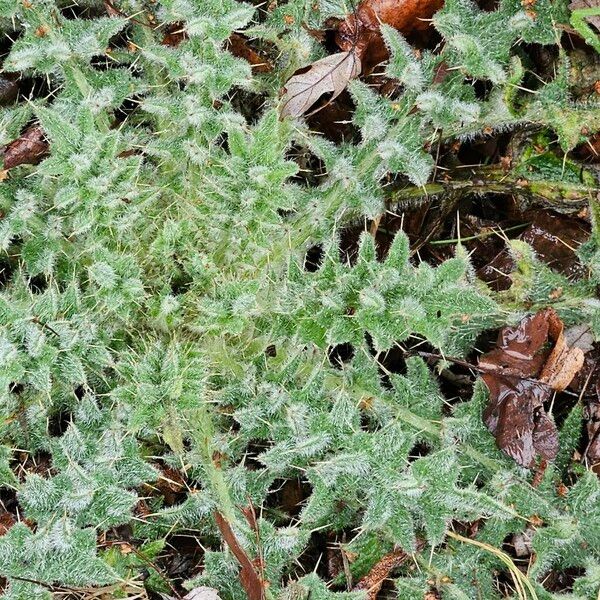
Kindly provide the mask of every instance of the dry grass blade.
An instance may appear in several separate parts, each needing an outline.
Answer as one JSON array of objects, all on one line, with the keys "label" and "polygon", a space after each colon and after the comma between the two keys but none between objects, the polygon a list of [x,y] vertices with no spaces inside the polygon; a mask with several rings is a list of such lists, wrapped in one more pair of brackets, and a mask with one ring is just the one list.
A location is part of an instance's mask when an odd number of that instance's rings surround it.
[{"label": "dry grass blade", "polygon": [[361,62],[354,52],[349,51],[328,56],[312,64],[305,70],[291,77],[286,84],[284,90],[283,103],[281,109],[281,117],[299,117],[303,115],[325,94],[332,93],[331,100],[335,99],[346,87],[350,80],[358,76],[361,71]]},{"label": "dry grass blade", "polygon": [[517,568],[510,556],[498,549],[488,544],[462,536],[451,531],[447,531],[447,536],[461,542],[475,546],[493,554],[499,558],[507,567],[512,577],[519,600],[539,600],[536,592],[529,578]]}]

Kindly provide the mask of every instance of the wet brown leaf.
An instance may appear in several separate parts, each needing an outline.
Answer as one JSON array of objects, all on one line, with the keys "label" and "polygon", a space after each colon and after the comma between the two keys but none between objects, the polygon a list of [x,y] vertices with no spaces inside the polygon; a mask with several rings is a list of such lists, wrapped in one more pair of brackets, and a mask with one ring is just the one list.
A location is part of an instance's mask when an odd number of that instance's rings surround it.
[{"label": "wet brown leaf", "polygon": [[[549,308],[525,318],[515,327],[505,327],[500,331],[496,348],[482,357],[478,365],[483,369],[482,378],[490,392],[490,399],[483,415],[484,422],[496,438],[498,446],[519,464],[529,468],[533,467],[537,454],[547,460],[553,460],[558,452],[558,435],[555,424],[545,412],[543,405],[550,397],[552,390],[563,390],[582,367],[586,345],[590,341],[582,331],[575,332],[576,339],[571,339],[565,334],[562,322],[553,309]],[[553,343],[552,348],[548,348],[548,341]]]},{"label": "wet brown leaf", "polygon": [[443,4],[443,0],[363,0],[358,6],[355,12],[347,17],[339,26],[336,40],[339,47],[346,51],[354,51],[360,59],[367,61],[371,66],[388,59],[388,52],[380,32],[381,23],[387,24],[404,33],[427,28],[430,24],[424,20],[430,18]]},{"label": "wet brown leaf", "polygon": [[19,86],[17,82],[9,75],[4,75],[0,76],[0,106],[6,106],[10,104],[17,98],[19,90]]},{"label": "wet brown leaf", "polygon": [[43,129],[39,126],[30,127],[18,138],[9,143],[4,149],[3,160],[4,158],[4,169],[7,170],[23,164],[37,164],[48,154],[49,148]]},{"label": "wet brown leaf", "polygon": [[233,33],[228,39],[226,45],[226,49],[235,56],[243,59],[250,63],[253,72],[258,73],[266,73],[273,70],[273,66],[268,59],[263,57],[250,46],[249,41],[246,37],[240,34]]},{"label": "wet brown leaf", "polygon": [[581,397],[584,403],[584,416],[587,438],[587,443],[582,458],[593,471],[600,475],[600,345],[595,343],[593,349],[586,354],[584,365],[577,377],[571,383],[569,388]]},{"label": "wet brown leaf", "polygon": [[16,524],[17,520],[13,514],[7,511],[0,512],[0,536],[5,535],[12,526]]},{"label": "wet brown leaf", "polygon": [[531,223],[529,227],[520,234],[519,238],[528,243],[535,251],[538,258],[556,271],[572,279],[578,279],[586,275],[586,270],[579,260],[575,250],[590,237],[587,224],[580,219],[547,211],[536,210],[524,212],[523,219]]},{"label": "wet brown leaf", "polygon": [[324,94],[332,93],[331,100],[335,99],[346,87],[349,81],[358,76],[361,70],[361,61],[353,52],[340,52],[326,57],[312,64],[307,68],[302,70],[290,78],[285,86],[281,114],[282,118],[287,116],[298,117],[304,115]]}]

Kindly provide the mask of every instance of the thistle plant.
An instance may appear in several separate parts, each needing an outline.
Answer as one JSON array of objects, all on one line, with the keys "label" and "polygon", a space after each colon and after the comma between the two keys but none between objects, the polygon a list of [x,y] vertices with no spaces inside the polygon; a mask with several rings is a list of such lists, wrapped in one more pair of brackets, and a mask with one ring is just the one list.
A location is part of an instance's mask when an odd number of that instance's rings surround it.
[{"label": "thistle plant", "polygon": [[[345,2],[292,0],[257,6],[235,0],[87,0],[72,6],[60,0],[0,0],[0,23],[5,37],[2,73],[36,83],[31,98],[21,95],[0,110],[0,143],[9,144],[31,126],[41,126],[49,149],[38,164],[20,164],[3,172],[0,188],[0,482],[3,506],[18,506],[17,521],[0,538],[0,571],[7,600],[47,599],[59,592],[99,588],[116,598],[128,597],[134,583],[152,597],[181,591],[160,568],[160,555],[179,532],[196,535],[203,549],[184,586],[213,586],[224,600],[248,598],[231,537],[251,561],[264,598],[365,598],[351,587],[396,547],[414,557],[393,572],[398,598],[422,598],[433,590],[443,598],[500,598],[497,573],[505,571],[503,541],[528,530],[535,559],[526,575],[525,597],[588,599],[600,591],[600,484],[594,473],[570,461],[581,437],[581,405],[561,425],[561,453],[538,480],[499,450],[481,418],[487,391],[479,380],[470,399],[449,405],[436,371],[417,350],[406,351],[404,372],[386,371],[385,353],[422,343],[442,357],[466,359],[481,333],[516,321],[529,311],[551,304],[568,325],[587,323],[600,338],[600,235],[597,200],[589,193],[594,229],[579,253],[589,275],[575,284],[543,263],[523,241],[510,247],[517,266],[511,291],[497,295],[479,281],[463,244],[438,266],[419,261],[400,230],[384,255],[367,229],[351,261],[339,249],[344,228],[376,219],[393,205],[428,199],[436,164],[435,145],[535,127],[553,133],[564,156],[600,128],[599,106],[572,98],[568,78],[569,56],[556,42],[570,18],[566,3],[537,0],[530,11],[516,0],[502,0],[490,11],[469,0],[447,0],[431,21],[441,44],[417,53],[401,33],[384,24],[381,31],[390,55],[383,69],[401,92],[386,98],[360,78],[349,83],[356,139],[335,144],[314,132],[304,119],[279,118],[279,92],[294,71],[323,56],[323,45],[310,32],[352,11]],[[530,83],[525,43],[553,47],[559,56],[552,79]],[[352,561],[329,580],[306,556],[325,553],[328,538]],[[231,49],[233,33],[253,42],[273,68],[260,72]],[[576,572],[571,591],[561,595],[543,587],[550,570]],[[307,185],[294,152],[301,147],[319,163],[318,185]],[[172,502],[160,491],[171,469],[186,481]],[[277,503],[283,486],[305,490],[295,509]],[[454,526],[477,521],[477,533],[465,542]],[[310,269],[306,253],[319,248],[319,263]],[[42,473],[30,466],[43,456],[50,466]],[[251,115],[243,98],[261,99]],[[594,174],[586,169],[589,190],[599,187]],[[556,190],[566,184],[562,171],[556,174]],[[342,347],[348,356],[331,358]]]}]

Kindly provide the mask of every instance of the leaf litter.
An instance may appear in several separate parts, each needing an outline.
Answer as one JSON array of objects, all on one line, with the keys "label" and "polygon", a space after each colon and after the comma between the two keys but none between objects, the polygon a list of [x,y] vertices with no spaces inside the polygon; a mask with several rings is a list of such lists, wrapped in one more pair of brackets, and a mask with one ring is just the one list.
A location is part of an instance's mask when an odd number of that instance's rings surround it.
[{"label": "leaf litter", "polygon": [[479,361],[483,379],[490,392],[489,402],[483,414],[484,422],[496,439],[497,445],[520,465],[530,469],[539,455],[546,460],[554,460],[559,450],[558,433],[555,423],[544,407],[554,391],[560,392],[566,388],[583,366],[586,352],[591,349],[592,336],[588,327],[576,327],[565,331],[563,323],[553,308],[547,308],[524,318],[516,327],[505,327],[500,331],[495,349],[482,356]]},{"label": "leaf litter", "polygon": [[361,70],[361,61],[354,52],[349,51],[330,55],[317,61],[301,72],[289,79],[285,86],[281,116],[297,117],[305,114],[325,93],[333,93],[330,102],[342,93],[350,80],[358,76]]},{"label": "leaf litter", "polygon": [[49,151],[49,144],[41,127],[37,125],[25,130],[20,137],[7,144],[3,150],[3,169],[8,170],[23,164],[38,164],[42,159],[46,157]]},{"label": "leaf litter", "polygon": [[442,0],[363,0],[352,14],[339,23],[335,41],[342,52],[327,56],[296,72],[284,85],[281,112],[281,117],[299,117],[307,113],[321,97],[328,93],[332,93],[329,103],[341,94],[351,80],[359,76],[365,66],[365,59],[369,64],[369,69],[388,58],[388,52],[380,29],[382,24],[387,24],[404,33],[425,28],[430,24],[426,21],[443,5]]}]

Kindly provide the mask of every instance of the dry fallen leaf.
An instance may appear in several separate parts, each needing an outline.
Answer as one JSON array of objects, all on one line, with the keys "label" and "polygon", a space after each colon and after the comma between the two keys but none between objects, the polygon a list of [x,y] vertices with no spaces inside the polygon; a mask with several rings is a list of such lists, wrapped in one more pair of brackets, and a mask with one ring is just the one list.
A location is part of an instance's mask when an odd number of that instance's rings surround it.
[{"label": "dry fallen leaf", "polygon": [[548,357],[540,375],[540,381],[547,383],[553,390],[562,391],[566,388],[583,366],[584,360],[584,350],[579,346],[578,342],[589,349],[593,340],[589,328],[577,328],[570,332],[571,343],[567,342],[563,324],[556,313],[552,311],[548,315],[549,334],[552,339],[556,340],[553,349]]},{"label": "dry fallen leaf", "polygon": [[165,30],[163,38],[161,42],[162,45],[173,47],[178,47],[183,42],[187,40],[188,36],[186,31],[184,22],[176,22],[168,25]]},{"label": "dry fallen leaf", "polygon": [[0,513],[0,536],[5,535],[11,527],[17,523],[17,520],[13,514],[3,509]]},{"label": "dry fallen leaf", "polygon": [[[183,597],[183,600],[221,600],[221,599],[216,589],[204,586],[194,588],[187,594]],[[162,594],[161,593],[163,600],[177,600],[176,598],[170,595]]]},{"label": "dry fallen leaf", "polygon": [[358,6],[355,11],[339,24],[336,39],[337,44],[343,52],[328,56],[303,69],[290,78],[285,86],[281,114],[282,118],[288,116],[299,117],[306,113],[320,97],[327,93],[332,93],[331,101],[335,99],[345,88],[350,80],[358,76],[361,72],[365,63],[369,64],[368,72],[375,65],[387,59],[388,53],[380,29],[381,24],[385,23],[405,33],[415,29],[423,29],[429,25],[427,21],[443,4],[443,0],[363,0]]},{"label": "dry fallen leaf", "polygon": [[184,598],[184,600],[221,600],[219,595],[217,591],[213,588],[202,586],[192,589]]},{"label": "dry fallen leaf", "polygon": [[[553,460],[558,452],[558,434],[555,424],[545,412],[543,405],[553,390],[559,391],[564,390],[583,365],[585,349],[589,347],[588,333],[581,328],[565,333],[562,322],[553,309],[545,309],[534,315],[526,317],[515,327],[505,327],[500,332],[496,348],[482,357],[478,364],[483,369],[482,378],[490,392],[490,399],[483,415],[484,422],[496,438],[498,446],[520,465],[531,468],[538,454],[546,460]],[[550,351],[546,346],[550,340],[554,345]]]},{"label": "dry fallen leaf", "polygon": [[281,114],[282,118],[287,116],[298,117],[303,115],[314,105],[317,100],[327,93],[333,94],[330,100],[335,99],[346,87],[349,81],[358,76],[361,70],[361,61],[353,52],[343,52],[328,56],[315,62],[305,69],[291,77],[285,85]]},{"label": "dry fallen leaf", "polygon": [[9,143],[4,149],[3,157],[4,163],[4,169],[7,170],[22,164],[37,164],[48,154],[49,148],[43,129],[39,126],[30,127],[18,138]]}]

